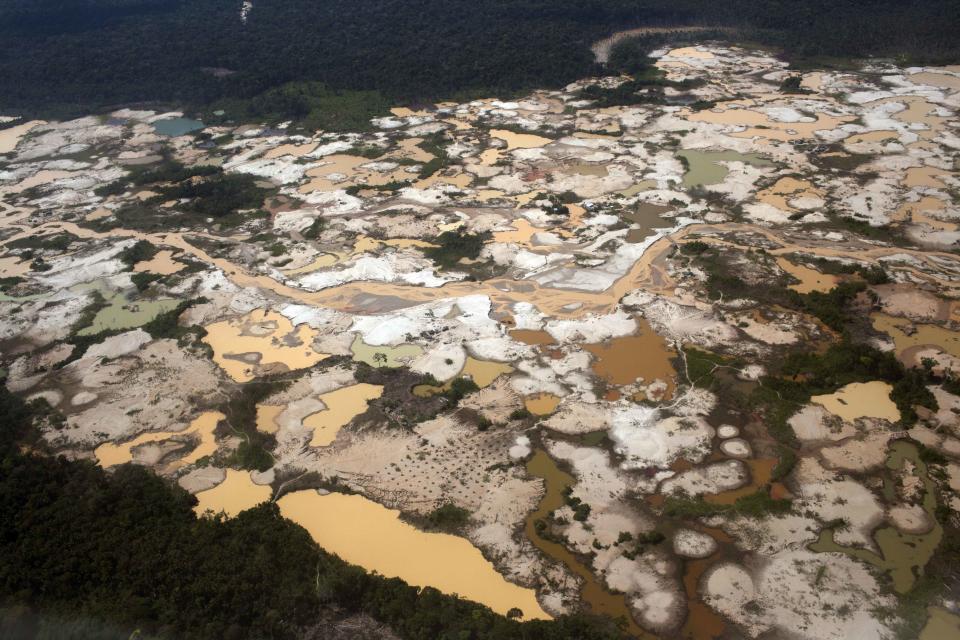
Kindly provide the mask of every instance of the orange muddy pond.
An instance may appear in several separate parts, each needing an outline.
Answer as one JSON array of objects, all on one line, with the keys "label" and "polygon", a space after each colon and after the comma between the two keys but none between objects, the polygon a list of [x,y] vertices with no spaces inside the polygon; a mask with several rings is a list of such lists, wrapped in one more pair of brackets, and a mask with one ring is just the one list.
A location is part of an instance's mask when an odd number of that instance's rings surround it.
[{"label": "orange muddy pond", "polygon": [[583,348],[595,356],[591,367],[597,375],[613,385],[630,385],[641,379],[646,384],[659,380],[666,382],[668,387],[664,396],[665,400],[671,397],[675,388],[675,370],[671,361],[678,354],[669,347],[665,339],[653,331],[646,319],[637,320],[638,332],[634,335],[615,338],[603,343],[583,345]]},{"label": "orange muddy pond", "polygon": [[360,496],[337,493],[322,495],[311,489],[287,494],[277,501],[282,515],[304,527],[321,547],[348,562],[388,577],[398,577],[415,586],[431,586],[445,593],[454,594],[484,604],[503,616],[515,606],[523,612],[523,619],[548,619],[552,617],[540,607],[534,590],[507,581],[468,539],[448,534],[424,532],[401,520],[400,513]]}]

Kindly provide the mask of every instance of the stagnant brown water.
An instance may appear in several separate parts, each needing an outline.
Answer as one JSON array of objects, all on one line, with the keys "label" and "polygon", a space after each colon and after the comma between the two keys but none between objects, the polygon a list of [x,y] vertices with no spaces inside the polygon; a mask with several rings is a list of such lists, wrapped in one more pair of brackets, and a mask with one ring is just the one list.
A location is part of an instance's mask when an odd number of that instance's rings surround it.
[{"label": "stagnant brown water", "polygon": [[834,541],[834,529],[824,529],[815,543],[809,545],[809,549],[816,552],[842,552],[889,573],[895,590],[899,594],[907,593],[913,586],[918,575],[923,575],[924,569],[942,539],[943,529],[936,517],[936,485],[929,476],[927,466],[919,457],[919,451],[915,445],[906,441],[896,441],[891,445],[886,462],[887,468],[895,473],[902,470],[907,460],[911,462],[924,487],[922,506],[933,525],[929,532],[921,534],[911,534],[902,532],[892,525],[882,527],[874,533],[874,539],[880,550],[879,554],[866,549],[842,546]]},{"label": "stagnant brown water", "polygon": [[525,522],[525,535],[537,548],[550,557],[561,562],[572,572],[584,580],[581,592],[581,599],[588,604],[592,612],[609,616],[615,619],[622,618],[627,622],[627,630],[631,635],[648,640],[657,638],[645,631],[634,621],[626,602],[624,595],[616,595],[606,590],[597,580],[593,573],[578,560],[564,545],[544,539],[537,533],[535,523],[539,520],[547,520],[550,513],[565,505],[563,490],[575,483],[575,479],[558,468],[555,462],[542,450],[538,449],[526,465],[527,472],[532,476],[543,479],[545,487],[545,494],[537,509],[528,516]]},{"label": "stagnant brown water", "polygon": [[625,238],[626,242],[635,243],[641,242],[653,233],[655,229],[673,227],[675,223],[662,215],[672,210],[672,207],[650,203],[639,203],[624,211],[621,215],[630,222],[639,225],[639,228],[630,230]]},{"label": "stagnant brown water", "polygon": [[337,493],[321,495],[311,489],[286,494],[276,502],[283,516],[303,526],[320,546],[349,562],[388,577],[398,577],[415,586],[432,586],[445,593],[454,594],[486,605],[503,616],[515,606],[523,611],[523,619],[550,619],[550,615],[543,611],[535,597],[535,591],[507,581],[483,555],[466,538],[448,534],[422,531],[400,519],[400,512],[385,507],[362,496]]},{"label": "stagnant brown water", "polygon": [[711,557],[687,561],[683,581],[687,599],[688,614],[686,622],[681,631],[681,637],[693,640],[713,640],[721,635],[726,627],[725,623],[722,618],[700,600],[699,591],[699,582],[704,572],[714,561],[715,553]]},{"label": "stagnant brown water", "polygon": [[667,344],[663,337],[656,333],[645,319],[638,319],[638,332],[634,335],[615,338],[604,343],[583,345],[585,349],[595,356],[592,366],[593,371],[612,385],[629,385],[642,378],[645,385],[659,379],[668,383],[663,399],[668,399],[672,396],[675,386],[674,380],[675,370],[670,360],[677,355]]},{"label": "stagnant brown water", "polygon": [[552,335],[545,331],[541,330],[519,329],[509,330],[509,335],[514,339],[525,344],[533,346],[544,346],[557,343]]},{"label": "stagnant brown water", "polygon": [[748,467],[750,474],[750,482],[743,487],[715,494],[704,494],[704,500],[712,504],[733,505],[738,499],[752,494],[764,487],[770,482],[772,472],[778,461],[775,457],[768,459],[752,459],[743,461]]}]

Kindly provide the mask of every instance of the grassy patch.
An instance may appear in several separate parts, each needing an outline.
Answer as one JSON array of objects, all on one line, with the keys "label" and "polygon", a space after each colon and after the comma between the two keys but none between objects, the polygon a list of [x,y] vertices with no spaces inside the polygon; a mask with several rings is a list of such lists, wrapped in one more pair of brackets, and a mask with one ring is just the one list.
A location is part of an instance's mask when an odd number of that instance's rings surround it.
[{"label": "grassy patch", "polygon": [[686,362],[688,376],[693,384],[704,388],[710,388],[715,381],[714,371],[717,366],[731,365],[732,361],[720,355],[685,346],[683,350]]}]

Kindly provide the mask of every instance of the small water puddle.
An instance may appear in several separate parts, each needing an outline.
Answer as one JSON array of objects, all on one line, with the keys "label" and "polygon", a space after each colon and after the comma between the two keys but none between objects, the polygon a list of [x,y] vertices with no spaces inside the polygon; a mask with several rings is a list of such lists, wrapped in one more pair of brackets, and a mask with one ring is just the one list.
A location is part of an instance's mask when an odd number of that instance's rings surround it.
[{"label": "small water puddle", "polygon": [[203,339],[214,351],[213,360],[237,382],[247,382],[258,374],[268,372],[272,369],[291,370],[307,368],[316,364],[327,357],[310,346],[318,332],[305,323],[294,327],[289,319],[277,312],[258,309],[243,317],[216,322],[206,327],[207,334]]},{"label": "small water puddle", "polygon": [[895,422],[900,419],[900,413],[896,405],[890,398],[892,386],[879,380],[865,383],[851,383],[828,395],[811,396],[811,402],[822,406],[830,412],[848,422],[852,422],[858,418],[873,417]]},{"label": "small water puddle", "polygon": [[79,331],[78,335],[84,336],[95,335],[104,331],[130,329],[139,327],[149,322],[162,313],[175,309],[180,302],[175,299],[163,299],[130,301],[123,292],[111,291],[102,282],[98,281],[94,283],[87,283],[71,287],[71,291],[81,293],[92,290],[99,291],[104,298],[107,305],[98,311],[90,325]]},{"label": "small water puddle", "polygon": [[427,397],[448,391],[451,387],[453,380],[460,378],[470,378],[479,388],[484,388],[490,385],[497,377],[511,373],[514,369],[510,365],[498,362],[479,360],[468,355],[464,366],[458,374],[441,386],[427,385],[416,385],[411,392],[420,397]]},{"label": "small water puddle", "polygon": [[152,124],[157,134],[173,137],[181,136],[196,131],[201,130],[206,126],[201,121],[182,117],[175,117],[156,121]]}]

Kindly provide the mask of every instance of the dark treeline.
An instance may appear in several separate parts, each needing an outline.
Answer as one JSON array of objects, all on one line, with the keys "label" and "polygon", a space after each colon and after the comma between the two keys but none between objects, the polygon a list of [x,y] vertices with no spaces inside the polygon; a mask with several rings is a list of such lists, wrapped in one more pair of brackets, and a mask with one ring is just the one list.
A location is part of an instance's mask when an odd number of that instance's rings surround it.
[{"label": "dark treeline", "polygon": [[499,615],[480,605],[363,571],[318,548],[304,529],[281,517],[275,504],[265,504],[229,520],[194,517],[194,498],[178,487],[138,466],[125,464],[109,474],[93,464],[45,455],[33,422],[55,419],[43,401],[26,404],[0,386],[0,637],[22,640],[124,640],[130,637],[227,640],[299,638],[307,629],[316,629],[322,638],[324,622],[363,612],[391,626],[401,638],[412,640],[506,640],[615,640],[621,636],[611,621],[578,616],[523,624]]},{"label": "dark treeline", "polygon": [[960,52],[960,4],[954,0],[866,0],[785,2],[765,0],[323,0],[256,0],[245,24],[240,20],[240,0],[7,0],[0,5],[0,110],[24,110],[55,115],[132,102],[161,101],[203,106],[222,99],[250,99],[289,82],[319,81],[335,91],[373,90],[393,100],[415,101],[489,92],[502,94],[536,86],[554,86],[596,71],[589,44],[614,31],[629,27],[698,24],[727,26],[739,29],[733,36],[780,46],[792,57],[895,55],[908,59],[955,60]]}]

